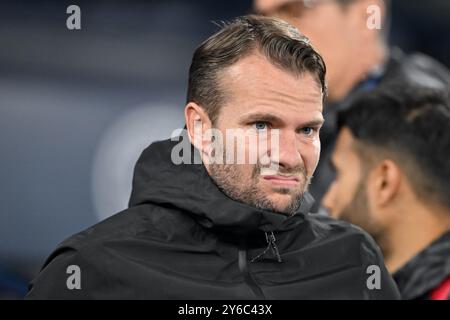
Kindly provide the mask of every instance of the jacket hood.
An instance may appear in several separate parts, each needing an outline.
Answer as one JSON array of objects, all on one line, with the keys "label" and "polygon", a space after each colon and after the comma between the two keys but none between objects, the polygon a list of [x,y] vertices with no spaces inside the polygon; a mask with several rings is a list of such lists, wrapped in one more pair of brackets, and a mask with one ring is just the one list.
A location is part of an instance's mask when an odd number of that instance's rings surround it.
[{"label": "jacket hood", "polygon": [[[191,215],[206,228],[220,228],[227,232],[245,234],[259,229],[264,232],[290,230],[303,220],[303,214],[308,212],[314,201],[311,195],[307,193],[302,200],[302,204],[296,214],[289,216],[257,208],[234,200],[225,195],[217,186],[207,172],[203,164],[174,164],[171,158],[172,150],[180,142],[169,140],[155,142],[145,149],[136,164],[134,174],[132,192],[129,205],[131,207],[147,203],[178,209]],[[198,151],[189,143],[191,154],[199,155]],[[188,139],[185,134],[177,138]]]}]

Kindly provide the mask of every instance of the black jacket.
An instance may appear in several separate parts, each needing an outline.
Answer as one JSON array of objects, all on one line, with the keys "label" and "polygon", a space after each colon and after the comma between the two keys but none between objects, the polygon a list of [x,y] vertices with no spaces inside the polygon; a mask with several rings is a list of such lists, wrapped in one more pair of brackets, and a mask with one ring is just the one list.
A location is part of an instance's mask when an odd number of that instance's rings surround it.
[{"label": "black jacket", "polygon": [[[130,208],[64,241],[50,256],[39,274],[32,283],[27,298],[36,299],[291,299],[399,299],[398,290],[385,268],[379,249],[366,233],[346,223],[334,221],[329,218],[306,213],[310,206],[310,198],[306,196],[299,212],[291,217],[262,210],[232,200],[223,194],[213,182],[202,165],[174,165],[170,159],[171,151],[176,142],[168,140],[153,144],[144,151],[136,166]],[[80,268],[81,289],[69,290],[66,283],[70,275],[66,269],[73,264]],[[380,289],[369,289],[367,268],[371,265],[380,266]]]},{"label": "black jacket", "polygon": [[311,211],[317,212],[320,202],[334,178],[334,173],[330,161],[338,133],[337,122],[337,116],[339,111],[347,109],[355,98],[362,94],[380,86],[387,87],[400,84],[407,85],[422,86],[450,91],[450,74],[446,67],[426,55],[418,53],[406,55],[397,48],[392,48],[389,59],[381,72],[371,74],[354,88],[342,101],[326,105],[324,109],[324,114],[325,122],[320,134],[321,140],[321,152],[320,161],[315,173],[310,189],[312,195],[317,202]]},{"label": "black jacket", "polygon": [[424,250],[418,254],[394,274],[394,278],[397,284],[403,299],[450,299],[450,231],[448,231]]}]

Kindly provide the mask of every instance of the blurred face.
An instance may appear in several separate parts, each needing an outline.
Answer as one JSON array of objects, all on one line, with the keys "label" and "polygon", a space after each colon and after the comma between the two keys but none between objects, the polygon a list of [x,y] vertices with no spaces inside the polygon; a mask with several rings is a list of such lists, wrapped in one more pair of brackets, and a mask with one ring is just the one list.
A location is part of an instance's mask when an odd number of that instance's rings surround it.
[{"label": "blurred face", "polygon": [[255,0],[255,4],[256,10],[266,15],[280,18],[290,23],[296,27],[311,40],[314,45],[324,58],[327,66],[327,81],[329,85],[329,96],[332,100],[340,98],[348,93],[340,91],[348,89],[346,87],[341,89],[347,73],[351,72],[352,68],[352,64],[358,57],[355,53],[358,47],[363,45],[359,39],[359,34],[358,29],[360,26],[355,24],[357,19],[357,10],[344,9],[336,1],[330,0],[325,0],[309,1],[310,5],[305,5],[303,1],[293,0]]},{"label": "blurred face", "polygon": [[322,201],[322,205],[327,209],[332,217],[344,220],[359,226],[370,233],[374,236],[379,232],[375,222],[368,203],[368,192],[367,187],[369,174],[362,169],[363,160],[355,150],[355,140],[351,132],[348,128],[344,127],[339,133],[335,148],[332,157],[332,166],[334,167],[336,174],[335,180],[329,188]]},{"label": "blurred face", "polygon": [[[257,159],[256,163],[233,164],[209,164],[207,168],[211,176],[225,193],[233,199],[261,208],[286,214],[292,214],[297,210],[303,194],[306,190],[319,159],[320,149],[319,130],[323,123],[322,110],[322,95],[320,86],[310,73],[297,77],[274,66],[258,53],[241,60],[222,73],[221,85],[228,93],[227,101],[222,107],[215,127],[223,133],[225,145],[227,143],[226,134],[227,130],[242,130],[245,139],[238,145],[248,154],[254,153],[255,140],[258,147],[256,153]],[[230,149],[225,148],[225,153],[229,153]]]}]

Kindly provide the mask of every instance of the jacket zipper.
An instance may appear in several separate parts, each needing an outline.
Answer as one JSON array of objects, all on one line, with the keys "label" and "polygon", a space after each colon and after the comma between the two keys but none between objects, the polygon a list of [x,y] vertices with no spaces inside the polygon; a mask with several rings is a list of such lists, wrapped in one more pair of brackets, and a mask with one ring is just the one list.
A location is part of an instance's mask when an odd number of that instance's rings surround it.
[{"label": "jacket zipper", "polygon": [[240,271],[243,273],[245,282],[249,287],[252,291],[256,298],[256,299],[260,300],[264,300],[266,299],[262,290],[257,284],[251,275],[248,269],[247,258],[247,253],[245,249],[239,249],[238,254],[238,263]]}]

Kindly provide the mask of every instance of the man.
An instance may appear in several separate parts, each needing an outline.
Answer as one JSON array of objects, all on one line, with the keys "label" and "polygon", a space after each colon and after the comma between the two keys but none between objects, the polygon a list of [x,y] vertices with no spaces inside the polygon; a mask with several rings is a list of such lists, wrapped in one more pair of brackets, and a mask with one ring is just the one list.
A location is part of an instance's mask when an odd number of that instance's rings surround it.
[{"label": "man", "polygon": [[[378,248],[365,233],[343,222],[337,222],[327,217],[315,217],[307,214],[311,199],[306,190],[318,161],[320,147],[319,130],[323,122],[322,102],[325,91],[325,66],[321,57],[295,28],[281,21],[264,17],[246,16],[226,25],[197,49],[191,63],[185,117],[189,148],[180,148],[179,138],[155,143],[144,151],[136,166],[129,209],[63,242],[50,257],[32,285],[28,298],[224,299],[396,299],[398,292],[384,265]],[[244,147],[243,163],[230,162],[230,154]],[[238,133],[233,138],[243,138],[238,146],[230,144],[229,131]],[[75,270],[69,275],[65,272],[69,266]],[[249,161],[256,155],[256,162]]]},{"label": "man", "polygon": [[255,0],[254,4],[257,11],[266,15],[282,18],[295,26],[312,41],[324,58],[327,66],[327,80],[329,87],[329,96],[324,111],[325,125],[321,134],[322,147],[321,160],[315,174],[310,190],[318,204],[333,179],[333,172],[329,165],[329,161],[337,134],[336,121],[336,112],[345,109],[357,93],[371,90],[379,85],[388,86],[393,82],[402,82],[437,88],[450,87],[450,76],[446,68],[430,58],[422,54],[404,55],[398,48],[389,48],[387,44],[388,26],[387,14],[389,1],[377,0]]},{"label": "man", "polygon": [[389,89],[378,89],[356,99],[350,108],[339,115],[339,133],[335,150],[332,157],[332,163],[336,171],[336,178],[323,200],[323,204],[335,218],[343,219],[361,227],[370,233],[381,247],[389,271],[393,273],[403,299],[449,299],[450,287],[450,164],[448,160],[450,152],[450,103],[447,93],[425,88],[400,85]]}]

